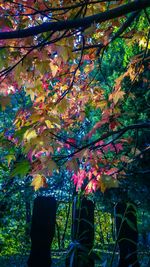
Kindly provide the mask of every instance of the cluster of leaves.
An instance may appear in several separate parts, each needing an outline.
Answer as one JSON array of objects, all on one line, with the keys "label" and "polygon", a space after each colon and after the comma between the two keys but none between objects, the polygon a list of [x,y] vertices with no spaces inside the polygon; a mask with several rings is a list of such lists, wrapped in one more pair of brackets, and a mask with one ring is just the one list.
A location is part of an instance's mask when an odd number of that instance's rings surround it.
[{"label": "cluster of leaves", "polygon": [[[0,10],[3,15],[0,19],[0,45],[1,69],[0,73],[2,109],[10,102],[10,95],[20,94],[24,90],[25,94],[30,97],[32,104],[26,105],[22,102],[22,108],[18,110],[13,123],[13,133],[8,135],[5,128],[3,134],[15,147],[15,151],[6,156],[9,165],[16,160],[16,150],[21,154],[21,160],[15,163],[11,176],[30,174],[33,178],[32,184],[36,190],[47,185],[48,177],[52,176],[54,170],[58,172],[62,166],[70,171],[77,190],[84,190],[87,194],[97,190],[104,192],[107,188],[118,186],[118,179],[128,171],[129,164],[134,161],[136,157],[142,153],[134,142],[134,130],[149,128],[150,125],[146,111],[141,119],[136,116],[137,110],[133,110],[133,114],[126,114],[136,96],[131,90],[141,78],[144,88],[148,87],[148,78],[142,75],[148,67],[149,50],[148,35],[149,14],[147,9],[149,1],[132,2],[123,0],[117,1],[45,1],[9,0],[11,1],[1,1]],[[146,93],[145,100],[147,105],[148,93]],[[115,52],[116,58],[110,54]],[[129,64],[129,56],[133,57]],[[128,52],[127,45],[131,46]],[[130,84],[129,89],[125,83]]]}]

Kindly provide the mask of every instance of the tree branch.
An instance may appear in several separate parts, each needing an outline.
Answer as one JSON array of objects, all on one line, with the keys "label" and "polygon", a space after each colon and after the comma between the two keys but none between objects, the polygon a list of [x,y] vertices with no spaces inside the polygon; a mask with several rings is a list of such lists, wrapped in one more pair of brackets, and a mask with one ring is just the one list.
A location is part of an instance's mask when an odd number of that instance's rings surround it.
[{"label": "tree branch", "polygon": [[[69,154],[60,156],[56,159],[56,157],[55,156],[55,160],[61,161],[60,160],[72,158],[74,155],[80,152],[85,149],[89,148],[94,149],[102,148],[106,146],[120,138],[124,133],[130,130],[138,129],[149,128],[150,128],[150,121],[146,122],[137,124],[130,125],[120,129],[116,131],[112,131],[102,135],[101,137],[81,147],[75,151]],[[106,143],[99,146],[99,145],[96,146],[94,145],[100,141],[104,140],[109,137],[115,135],[116,135],[111,141],[107,142]]]},{"label": "tree branch", "polygon": [[[98,51],[97,53],[98,55],[100,51],[99,50],[100,50],[105,47],[107,46],[117,38],[120,37],[120,36],[131,24],[138,15],[139,13],[139,11],[135,11],[137,12],[133,12],[129,17],[123,24],[115,34],[110,37],[110,40],[107,45],[103,45],[102,43],[90,45],[84,46],[84,50],[94,48],[98,48]],[[77,49],[73,49],[73,52],[79,51],[82,49],[80,48],[75,48]]]},{"label": "tree branch", "polygon": [[12,39],[25,38],[31,36],[35,36],[42,33],[50,31],[60,31],[78,28],[84,29],[89,27],[94,23],[99,23],[110,20],[114,18],[120,17],[131,12],[132,12],[144,9],[150,6],[150,1],[148,0],[138,0],[133,2],[132,2],[104,12],[94,15],[83,18],[77,19],[60,21],[56,22],[52,22],[44,23],[40,25],[21,30],[17,30],[8,32],[1,32],[0,35],[0,40],[8,39]]}]

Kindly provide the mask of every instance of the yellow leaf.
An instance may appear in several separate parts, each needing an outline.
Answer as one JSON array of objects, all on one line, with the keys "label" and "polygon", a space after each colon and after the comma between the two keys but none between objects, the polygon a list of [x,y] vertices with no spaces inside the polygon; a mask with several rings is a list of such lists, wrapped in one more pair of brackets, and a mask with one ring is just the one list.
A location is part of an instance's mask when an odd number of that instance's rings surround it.
[{"label": "yellow leaf", "polygon": [[34,101],[36,94],[36,92],[32,89],[26,89],[26,95],[29,95],[32,101]]},{"label": "yellow leaf", "polygon": [[[90,33],[90,35],[94,33],[96,30],[96,23],[93,23],[91,26],[86,29],[85,29],[84,33],[89,35]],[[93,4],[93,6],[94,6],[94,5]]]},{"label": "yellow leaf", "polygon": [[43,88],[42,85],[41,80],[37,79],[38,80],[33,79],[32,81],[26,81],[24,85],[26,89],[26,91],[25,89],[27,95],[30,95],[31,100],[34,101],[36,96],[40,93],[38,92],[42,93],[43,92]]},{"label": "yellow leaf", "polygon": [[118,180],[115,179],[111,176],[106,175],[102,175],[101,178],[101,191],[104,193],[106,189],[112,188],[116,188],[120,185],[119,184]]},{"label": "yellow leaf", "polygon": [[46,127],[47,126],[50,130],[50,128],[54,128],[51,122],[49,121],[51,120],[45,120]]},{"label": "yellow leaf", "polygon": [[45,96],[43,95],[40,96],[35,99],[35,100],[36,103],[40,102],[44,102],[45,100]]},{"label": "yellow leaf", "polygon": [[87,64],[84,68],[84,72],[87,73],[92,70],[91,69],[90,63],[88,66]]},{"label": "yellow leaf", "polygon": [[100,185],[101,192],[104,193],[106,191],[107,187],[105,184],[106,183],[101,182]]},{"label": "yellow leaf", "polygon": [[30,121],[33,123],[41,121],[42,118],[40,114],[36,114],[34,111],[30,117]]},{"label": "yellow leaf", "polygon": [[146,46],[149,50],[150,48],[150,41],[148,42],[148,46],[147,44],[147,40],[144,36],[143,38],[140,38],[139,41],[139,46],[146,48]]},{"label": "yellow leaf", "polygon": [[[47,117],[49,121],[50,121],[52,125],[56,125],[59,129],[60,127],[60,118],[56,115],[52,115],[54,114],[50,115]],[[53,126],[53,128],[54,128],[54,127]]]},{"label": "yellow leaf", "polygon": [[50,66],[52,72],[52,76],[55,77],[58,70],[58,66],[54,64],[53,64],[51,61]]},{"label": "yellow leaf", "polygon": [[32,183],[31,184],[34,188],[35,192],[36,191],[40,188],[42,187],[46,187],[46,179],[43,175],[39,174],[36,174],[33,179]]},{"label": "yellow leaf", "polygon": [[102,110],[107,107],[107,101],[106,100],[102,100],[96,104],[96,107],[98,107]]},{"label": "yellow leaf", "polygon": [[8,167],[10,165],[11,161],[16,159],[15,155],[11,154],[9,155],[7,155],[6,158],[8,162]]},{"label": "yellow leaf", "polygon": [[30,140],[36,138],[37,136],[36,131],[33,129],[28,129],[24,134],[24,139],[25,139],[30,142]]},{"label": "yellow leaf", "polygon": [[41,61],[40,64],[36,64],[36,69],[38,69],[38,71],[42,74],[43,74],[49,71],[48,65],[49,61],[47,60],[43,61]]},{"label": "yellow leaf", "polygon": [[116,103],[120,100],[119,99],[123,98],[123,97],[125,93],[126,92],[120,91],[114,91],[111,95],[110,93],[109,100],[113,100],[114,104],[118,104]]},{"label": "yellow leaf", "polygon": [[66,84],[65,84],[61,86],[61,92],[63,92],[67,90],[68,89],[68,85]]}]

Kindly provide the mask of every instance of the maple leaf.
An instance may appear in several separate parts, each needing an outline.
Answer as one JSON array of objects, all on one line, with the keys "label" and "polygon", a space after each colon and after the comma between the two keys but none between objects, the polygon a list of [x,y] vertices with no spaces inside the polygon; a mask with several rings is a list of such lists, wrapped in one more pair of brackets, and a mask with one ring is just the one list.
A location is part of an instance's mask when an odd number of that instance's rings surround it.
[{"label": "maple leaf", "polygon": [[43,187],[47,187],[46,179],[43,175],[39,174],[36,174],[33,179],[32,183],[31,184],[34,188],[35,192],[36,191],[40,188]]},{"label": "maple leaf", "polygon": [[120,90],[116,91],[113,92],[113,93],[109,95],[109,100],[113,100],[114,104],[117,104],[119,100],[123,98],[125,94],[126,93]]},{"label": "maple leaf", "polygon": [[57,73],[58,69],[58,67],[55,63],[54,65],[51,61],[50,66],[53,78],[54,77],[55,77]]},{"label": "maple leaf", "polygon": [[45,123],[48,128],[49,129],[54,128],[54,127],[50,120],[45,120]]},{"label": "maple leaf", "polygon": [[88,153],[89,153],[89,149],[82,149],[82,150],[75,154],[74,158],[77,158],[81,160],[85,157],[87,157]]},{"label": "maple leaf", "polygon": [[69,170],[77,172],[79,168],[76,158],[75,160],[74,158],[72,159],[68,161],[67,160],[66,166]]},{"label": "maple leaf", "polygon": [[19,176],[23,177],[28,174],[31,168],[31,166],[29,162],[30,161],[24,160],[15,164],[13,169],[10,174],[11,178],[12,177],[19,175]]},{"label": "maple leaf", "polygon": [[85,189],[85,194],[88,194],[96,191],[96,189],[97,191],[99,187],[100,189],[100,183],[96,180],[94,179],[90,181],[89,182]]},{"label": "maple leaf", "polygon": [[58,170],[58,167],[56,163],[55,164],[55,160],[54,162],[50,157],[46,158],[41,158],[42,166],[45,171],[47,174],[48,175],[52,175],[53,171],[54,170]]},{"label": "maple leaf", "polygon": [[36,131],[35,130],[31,128],[32,129],[28,129],[24,134],[24,138],[25,140],[30,141],[32,139],[36,138],[37,136]]},{"label": "maple leaf", "polygon": [[87,177],[87,173],[84,171],[86,170],[80,169],[79,170],[77,173],[78,174],[73,174],[72,179],[76,187],[76,191],[79,191],[77,190],[81,189],[82,186],[86,177]]},{"label": "maple leaf", "polygon": [[108,103],[106,100],[100,100],[96,105],[97,109],[98,107],[102,110],[105,109],[107,107]]}]

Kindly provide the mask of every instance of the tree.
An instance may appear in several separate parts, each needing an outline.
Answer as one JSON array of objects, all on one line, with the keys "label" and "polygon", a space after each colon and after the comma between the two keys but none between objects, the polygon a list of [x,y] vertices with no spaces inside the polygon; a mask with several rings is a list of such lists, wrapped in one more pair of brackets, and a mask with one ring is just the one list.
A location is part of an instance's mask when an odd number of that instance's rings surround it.
[{"label": "tree", "polygon": [[[53,170],[58,171],[61,166],[68,168],[73,173],[72,178],[77,190],[84,189],[88,193],[101,189],[102,193],[107,188],[118,186],[118,179],[126,174],[134,162],[149,151],[149,147],[139,149],[134,142],[135,132],[150,128],[150,123],[145,116],[142,121],[138,116],[129,115],[126,121],[127,111],[123,106],[130,107],[129,101],[135,99],[132,89],[140,79],[147,89],[148,78],[144,76],[147,69],[149,42],[148,25],[150,21],[148,8],[150,4],[148,0],[130,2],[125,0],[115,1],[50,1],[12,0],[0,3],[0,10],[3,15],[0,19],[0,45],[1,69],[0,73],[3,108],[9,103],[10,96],[23,91],[31,97],[32,104],[18,111],[14,120],[14,133],[6,136],[6,129],[3,133],[24,155],[11,173],[12,177],[23,171],[23,175],[30,173],[33,177],[32,184],[36,190],[47,185],[47,177],[51,177]],[[109,52],[114,43],[119,50],[120,44],[124,52],[124,67],[116,75],[112,74],[112,79],[109,83],[102,70],[103,59],[110,56]],[[131,53],[133,57],[130,64],[128,58]],[[125,48],[127,41],[131,49]],[[95,111],[95,118],[89,119]],[[14,160],[15,156],[9,159],[10,163]]]}]

